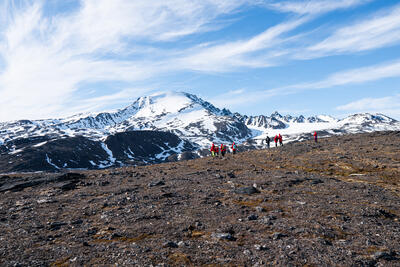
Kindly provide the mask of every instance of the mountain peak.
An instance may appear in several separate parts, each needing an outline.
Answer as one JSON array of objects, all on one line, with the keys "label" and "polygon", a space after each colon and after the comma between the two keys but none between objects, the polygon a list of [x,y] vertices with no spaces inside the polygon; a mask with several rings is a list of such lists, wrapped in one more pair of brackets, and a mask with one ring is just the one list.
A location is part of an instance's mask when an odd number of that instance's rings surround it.
[{"label": "mountain peak", "polygon": [[275,112],[271,114],[271,117],[279,118],[283,118],[283,116],[277,111],[275,111]]},{"label": "mountain peak", "polygon": [[358,113],[349,116],[343,119],[342,121],[348,123],[363,123],[367,122],[372,123],[382,123],[380,122],[387,123],[395,123],[398,121],[394,119],[387,116],[383,114],[378,113],[374,114],[368,113]]}]

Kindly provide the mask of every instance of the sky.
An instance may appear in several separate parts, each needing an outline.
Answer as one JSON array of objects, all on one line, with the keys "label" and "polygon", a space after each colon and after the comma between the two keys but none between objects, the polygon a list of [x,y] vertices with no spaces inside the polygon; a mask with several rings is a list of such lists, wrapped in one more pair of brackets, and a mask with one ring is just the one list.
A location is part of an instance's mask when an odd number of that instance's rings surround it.
[{"label": "sky", "polygon": [[180,91],[194,94],[221,108],[248,115],[268,115],[276,111],[286,114],[307,116],[325,114],[341,118],[351,114],[364,112],[382,113],[400,121],[400,0],[288,0],[282,1],[268,0],[1,0],[0,5],[0,122],[22,119],[36,119],[57,118],[84,112],[93,112],[123,108],[139,97],[162,91]]}]

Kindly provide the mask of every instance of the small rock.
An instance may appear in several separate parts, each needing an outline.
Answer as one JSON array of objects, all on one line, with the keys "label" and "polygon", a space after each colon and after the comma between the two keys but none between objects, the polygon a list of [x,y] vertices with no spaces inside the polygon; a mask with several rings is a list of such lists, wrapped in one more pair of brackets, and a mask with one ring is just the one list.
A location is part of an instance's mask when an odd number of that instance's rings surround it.
[{"label": "small rock", "polygon": [[249,250],[244,250],[243,253],[248,256],[252,255],[252,252]]},{"label": "small rock", "polygon": [[250,221],[259,219],[258,218],[258,216],[254,214],[253,214],[249,216],[248,217],[249,222]]},{"label": "small rock", "polygon": [[18,201],[20,200],[16,201],[15,206],[23,206],[27,203],[23,201]]},{"label": "small rock", "polygon": [[61,226],[63,226],[67,224],[64,222],[54,222],[50,224],[50,230],[57,230],[61,228]]},{"label": "small rock", "polygon": [[215,174],[215,175],[218,179],[222,179],[225,177],[220,174]]},{"label": "small rock", "polygon": [[261,245],[257,244],[253,246],[256,248],[254,249],[262,251],[267,250],[268,250],[268,247],[265,245]]},{"label": "small rock", "polygon": [[273,238],[274,240],[278,240],[282,238],[288,236],[284,234],[279,232],[276,232],[273,234]]},{"label": "small rock", "polygon": [[148,187],[152,187],[165,185],[165,182],[161,180],[159,181],[152,182],[148,184]]},{"label": "small rock", "polygon": [[228,174],[227,172],[227,176],[230,178],[235,178],[236,177],[233,172],[229,172]]},{"label": "small rock", "polygon": [[101,181],[97,183],[99,186],[105,186],[110,184],[110,182],[108,181]]},{"label": "small rock", "polygon": [[352,256],[353,254],[353,252],[349,250],[346,254],[348,256]]},{"label": "small rock", "polygon": [[38,204],[47,203],[51,203],[56,202],[49,198],[41,198],[43,199],[38,199],[37,202]]},{"label": "small rock", "polygon": [[96,228],[92,228],[87,231],[87,235],[95,235],[98,231],[98,229]]},{"label": "small rock", "polygon": [[266,211],[265,208],[258,206],[255,208],[257,212],[265,212]]},{"label": "small rock", "polygon": [[272,215],[267,215],[269,216],[264,216],[261,220],[261,222],[266,224],[267,225],[271,225],[273,220],[275,220],[278,218]]},{"label": "small rock", "polygon": [[119,238],[123,236],[117,233],[113,233],[111,237],[111,239]]},{"label": "small rock", "polygon": [[214,238],[226,240],[233,241],[237,240],[236,239],[232,234],[228,233],[213,233],[212,235]]},{"label": "small rock", "polygon": [[254,187],[252,186],[250,187],[242,187],[235,190],[235,193],[240,194],[245,194],[250,195],[258,193],[259,193],[261,192]]},{"label": "small rock", "polygon": [[84,223],[83,222],[83,220],[79,219],[73,221],[71,221],[70,224],[75,225]]},{"label": "small rock", "polygon": [[177,244],[174,242],[170,241],[165,243],[164,242],[163,247],[167,248],[165,247],[174,248],[178,248],[178,244]]},{"label": "small rock", "polygon": [[180,247],[184,247],[188,245],[183,241],[179,241],[177,245]]},{"label": "small rock", "polygon": [[315,179],[313,180],[312,180],[311,184],[313,185],[317,184],[324,183],[321,179]]},{"label": "small rock", "polygon": [[295,230],[294,228],[294,233],[297,234],[304,233],[305,231],[305,229],[303,228],[296,228]]},{"label": "small rock", "polygon": [[396,253],[392,251],[391,252],[379,251],[377,252],[373,255],[373,258],[377,260],[379,259],[383,259],[389,261],[398,259],[396,257]]}]

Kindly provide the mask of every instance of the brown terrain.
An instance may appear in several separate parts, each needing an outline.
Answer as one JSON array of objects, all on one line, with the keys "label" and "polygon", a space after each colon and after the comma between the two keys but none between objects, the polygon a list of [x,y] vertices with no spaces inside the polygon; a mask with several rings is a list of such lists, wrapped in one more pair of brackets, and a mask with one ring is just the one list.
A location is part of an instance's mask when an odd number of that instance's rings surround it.
[{"label": "brown terrain", "polygon": [[400,132],[379,132],[368,134],[358,134],[320,139],[318,143],[311,141],[287,144],[282,147],[244,152],[222,158],[206,158],[147,166],[67,173],[10,174],[0,176],[0,266],[400,266]]}]

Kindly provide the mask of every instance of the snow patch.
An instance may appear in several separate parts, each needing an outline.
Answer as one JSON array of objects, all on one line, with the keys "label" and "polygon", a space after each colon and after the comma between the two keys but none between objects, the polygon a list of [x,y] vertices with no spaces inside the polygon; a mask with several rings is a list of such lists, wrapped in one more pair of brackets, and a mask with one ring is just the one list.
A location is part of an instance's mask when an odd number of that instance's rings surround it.
[{"label": "snow patch", "polygon": [[38,147],[42,146],[48,142],[46,141],[44,142],[42,142],[32,146],[33,147]]},{"label": "snow patch", "polygon": [[18,153],[23,152],[24,149],[23,148],[15,150],[14,150],[8,153],[11,155],[17,154]]},{"label": "snow patch", "polygon": [[104,149],[109,156],[109,158],[110,166],[115,163],[116,159],[113,155],[112,151],[109,149],[105,143],[101,143],[102,148]]},{"label": "snow patch", "polygon": [[57,169],[60,169],[58,166],[53,163],[52,162],[50,158],[49,159],[47,152],[46,154],[46,160],[48,163],[49,164]]}]

